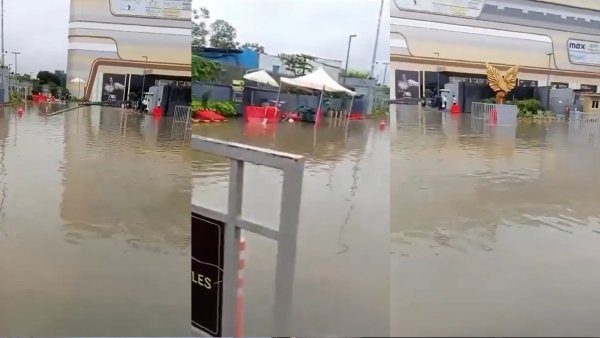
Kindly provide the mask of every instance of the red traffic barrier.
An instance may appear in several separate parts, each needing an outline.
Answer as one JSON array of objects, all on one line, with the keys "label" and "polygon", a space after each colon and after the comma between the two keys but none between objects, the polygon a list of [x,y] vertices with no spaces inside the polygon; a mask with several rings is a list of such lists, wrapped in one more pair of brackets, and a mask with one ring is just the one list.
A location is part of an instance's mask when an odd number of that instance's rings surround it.
[{"label": "red traffic barrier", "polygon": [[461,109],[459,105],[457,103],[453,103],[451,107],[451,113],[456,114],[461,113]]}]

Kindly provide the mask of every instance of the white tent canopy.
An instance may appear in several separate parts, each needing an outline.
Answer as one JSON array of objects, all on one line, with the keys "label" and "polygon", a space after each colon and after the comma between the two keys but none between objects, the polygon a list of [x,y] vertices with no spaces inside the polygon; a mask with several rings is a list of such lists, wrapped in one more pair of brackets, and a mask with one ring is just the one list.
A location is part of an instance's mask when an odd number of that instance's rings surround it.
[{"label": "white tent canopy", "polygon": [[243,77],[244,79],[257,82],[260,83],[269,85],[275,87],[279,87],[279,84],[264,70],[260,70],[258,71],[246,74]]},{"label": "white tent canopy", "polygon": [[294,86],[308,88],[322,91],[333,92],[343,92],[352,96],[356,96],[356,93],[344,87],[338,83],[333,79],[321,68],[320,68],[315,71],[309,74],[296,78],[281,78],[281,82]]}]

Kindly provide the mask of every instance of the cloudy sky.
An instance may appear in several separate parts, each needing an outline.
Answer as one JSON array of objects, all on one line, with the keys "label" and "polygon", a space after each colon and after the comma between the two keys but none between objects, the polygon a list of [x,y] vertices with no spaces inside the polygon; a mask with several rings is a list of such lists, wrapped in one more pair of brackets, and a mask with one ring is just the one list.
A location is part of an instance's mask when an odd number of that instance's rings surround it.
[{"label": "cloudy sky", "polygon": [[[371,62],[381,0],[242,0],[193,0],[193,7],[205,6],[210,12],[211,19],[224,19],[237,29],[238,43],[255,42],[265,47],[266,53],[276,55],[280,53],[304,53],[324,58],[341,60],[345,62],[349,34],[358,34],[357,39],[353,37],[349,65],[350,69],[369,71]],[[384,0],[381,28],[376,60],[382,62],[389,62],[389,0]],[[375,72],[377,76],[382,76],[385,65],[378,65]]]},{"label": "cloudy sky", "polygon": [[68,25],[70,5],[70,0],[4,0],[4,26],[5,30],[4,37],[4,45],[9,54],[5,58],[5,64],[14,64],[14,55],[10,53],[14,51],[21,52],[18,58],[18,73],[31,73],[35,76],[39,70],[66,70],[68,41]]}]

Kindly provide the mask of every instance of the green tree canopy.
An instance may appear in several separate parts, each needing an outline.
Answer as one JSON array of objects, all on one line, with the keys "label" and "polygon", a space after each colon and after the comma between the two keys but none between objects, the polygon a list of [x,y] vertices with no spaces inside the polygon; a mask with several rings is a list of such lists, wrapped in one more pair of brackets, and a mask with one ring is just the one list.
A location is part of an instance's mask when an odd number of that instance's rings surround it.
[{"label": "green tree canopy", "polygon": [[240,47],[245,48],[247,48],[253,50],[258,53],[265,53],[265,48],[261,45],[257,43],[245,43]]},{"label": "green tree canopy", "polygon": [[236,29],[224,20],[219,19],[213,22],[210,26],[210,46],[217,48],[224,48],[233,49],[238,48],[239,44],[235,40],[237,36]]},{"label": "green tree canopy", "polygon": [[198,51],[202,47],[207,46],[208,42],[208,37],[209,33],[207,24],[206,20],[210,18],[210,13],[205,7],[201,7],[193,10],[192,31],[192,51],[194,52]]},{"label": "green tree canopy", "polygon": [[51,83],[55,85],[55,86],[60,85],[61,81],[60,77],[54,73],[53,73],[49,71],[39,71],[37,75],[40,85],[51,84]]},{"label": "green tree canopy", "polygon": [[296,76],[302,76],[313,71],[314,68],[310,61],[313,61],[317,58],[307,55],[303,54],[280,54],[279,56],[282,60],[285,66],[285,68]]},{"label": "green tree canopy", "polygon": [[192,58],[192,81],[213,81],[217,79],[221,71],[221,65],[215,62],[205,58],[199,56],[193,55]]}]

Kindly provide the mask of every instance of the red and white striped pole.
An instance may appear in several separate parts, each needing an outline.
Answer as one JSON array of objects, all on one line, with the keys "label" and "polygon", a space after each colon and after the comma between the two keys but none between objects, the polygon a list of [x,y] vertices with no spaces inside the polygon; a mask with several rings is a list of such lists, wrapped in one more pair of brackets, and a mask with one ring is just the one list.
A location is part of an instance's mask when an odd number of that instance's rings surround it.
[{"label": "red and white striped pole", "polygon": [[244,304],[243,283],[244,285],[243,271],[245,267],[245,259],[243,253],[246,247],[246,240],[243,238],[241,238],[239,247],[240,255],[238,271],[238,280],[237,297],[236,320],[236,337],[244,337]]}]

